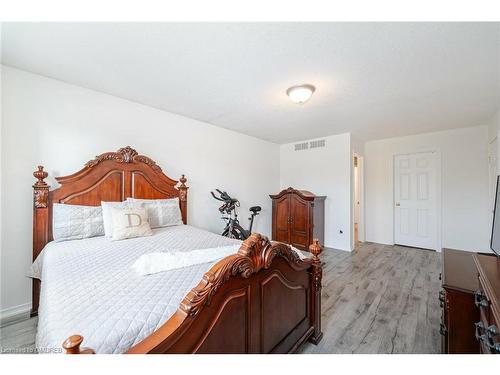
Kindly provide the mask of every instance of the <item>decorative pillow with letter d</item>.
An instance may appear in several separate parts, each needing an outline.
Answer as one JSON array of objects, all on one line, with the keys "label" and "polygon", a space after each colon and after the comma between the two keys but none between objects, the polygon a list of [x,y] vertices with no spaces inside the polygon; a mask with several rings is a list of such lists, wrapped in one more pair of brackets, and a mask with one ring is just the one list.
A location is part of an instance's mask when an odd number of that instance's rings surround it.
[{"label": "decorative pillow with letter d", "polygon": [[146,209],[142,207],[137,207],[119,208],[111,207],[111,214],[113,222],[113,231],[112,240],[120,240],[130,238],[148,236],[152,235],[152,231],[149,223]]}]

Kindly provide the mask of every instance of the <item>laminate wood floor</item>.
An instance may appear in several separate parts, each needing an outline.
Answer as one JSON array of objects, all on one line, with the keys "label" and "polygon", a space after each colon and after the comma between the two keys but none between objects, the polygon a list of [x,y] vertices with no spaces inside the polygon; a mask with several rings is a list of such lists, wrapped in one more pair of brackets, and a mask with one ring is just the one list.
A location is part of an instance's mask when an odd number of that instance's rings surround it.
[{"label": "laminate wood floor", "polygon": [[421,249],[382,245],[371,243],[361,243],[353,253],[337,251],[329,251],[324,258],[322,301],[322,329],[325,336],[317,346],[308,343],[302,347],[301,353],[440,353],[440,343],[439,326],[441,314],[438,299],[438,294],[440,287],[439,274],[441,270],[441,258],[439,253]]},{"label": "laminate wood floor", "polygon": [[[438,276],[441,269],[440,254],[432,251],[362,242],[355,251],[351,253],[326,248],[322,257],[325,263],[323,278],[322,303],[322,322],[324,337],[317,346],[307,343],[301,348],[301,353],[440,353],[439,323],[440,319],[440,309],[437,297],[440,287]],[[0,348],[19,348],[21,352],[34,348],[37,318],[34,318],[0,328]]]},{"label": "laminate wood floor", "polygon": [[28,319],[12,324],[0,328],[0,353],[5,354],[30,354],[34,353],[35,347],[35,337],[38,317]]}]

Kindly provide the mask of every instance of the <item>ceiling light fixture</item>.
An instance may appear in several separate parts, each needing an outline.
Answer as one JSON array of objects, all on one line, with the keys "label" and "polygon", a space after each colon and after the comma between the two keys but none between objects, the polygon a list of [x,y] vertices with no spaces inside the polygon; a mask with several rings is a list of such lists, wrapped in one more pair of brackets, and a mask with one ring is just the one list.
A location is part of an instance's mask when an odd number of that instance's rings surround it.
[{"label": "ceiling light fixture", "polygon": [[291,101],[297,104],[303,104],[308,101],[311,97],[315,90],[314,86],[310,84],[303,84],[299,85],[293,86],[287,89],[286,93],[289,97]]}]

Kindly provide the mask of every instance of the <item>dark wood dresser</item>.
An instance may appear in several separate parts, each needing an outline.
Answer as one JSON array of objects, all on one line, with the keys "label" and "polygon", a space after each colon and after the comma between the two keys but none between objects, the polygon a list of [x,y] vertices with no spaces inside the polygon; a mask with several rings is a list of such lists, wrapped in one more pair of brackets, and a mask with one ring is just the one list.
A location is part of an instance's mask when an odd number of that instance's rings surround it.
[{"label": "dark wood dresser", "polygon": [[475,337],[475,324],[479,318],[479,313],[478,309],[475,305],[475,294],[479,286],[477,274],[477,270],[474,263],[472,252],[448,249],[443,249],[442,254],[442,289],[439,294],[439,299],[442,310],[442,316],[440,330],[442,337],[442,352],[450,354],[471,353],[479,353],[479,345]]},{"label": "dark wood dresser", "polygon": [[480,352],[487,354],[500,354],[500,258],[490,255],[474,254],[473,257],[478,273],[479,287],[475,295],[475,303],[479,310],[479,318],[475,325],[476,329],[475,336],[480,346]]},{"label": "dark wood dresser", "polygon": [[275,195],[270,195],[272,202],[272,239],[278,241],[290,244],[298,249],[308,251],[309,244],[312,244],[313,239],[318,239],[321,244],[324,244],[324,206],[325,196],[317,196],[309,191],[301,190],[297,190],[290,187]]},{"label": "dark wood dresser", "polygon": [[442,337],[442,352],[450,354],[479,353],[500,353],[500,259],[492,254],[482,254],[464,251],[448,249],[443,249],[442,256],[442,289],[439,295],[439,299],[442,310],[442,319],[440,329]]}]

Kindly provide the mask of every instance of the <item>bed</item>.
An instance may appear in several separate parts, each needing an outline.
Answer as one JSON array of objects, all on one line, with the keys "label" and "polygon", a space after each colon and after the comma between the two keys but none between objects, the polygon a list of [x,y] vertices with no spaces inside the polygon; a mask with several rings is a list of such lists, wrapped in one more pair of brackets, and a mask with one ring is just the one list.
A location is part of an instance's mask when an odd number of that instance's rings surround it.
[{"label": "bed", "polygon": [[[42,166],[35,171],[33,229],[33,260],[38,259],[43,248],[42,281],[33,280],[33,315],[39,314],[37,345],[40,350],[63,346],[68,354],[95,353],[293,353],[307,340],[316,343],[321,339],[321,247],[316,240],[310,247],[311,257],[303,259],[287,245],[270,241],[264,236],[255,233],[243,242],[227,238],[187,225],[187,180],[183,175],[179,181],[169,178],[151,158],[139,154],[129,146],[114,152],[107,152],[88,162],[83,169],[69,176],[57,177],[60,187],[51,191],[45,179],[49,176]],[[113,242],[101,237],[63,242],[52,242],[52,205],[58,203],[98,206],[101,201],[123,201],[128,197],[147,199],[178,198],[184,225],[155,229],[152,236]],[[139,276],[132,271],[131,264],[142,254],[158,251],[172,251],[190,257],[198,251],[221,248],[230,251],[229,255],[207,262],[200,260],[190,265],[146,276]]]}]

